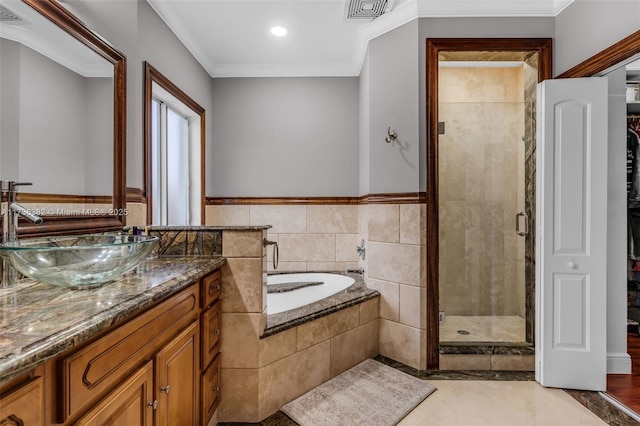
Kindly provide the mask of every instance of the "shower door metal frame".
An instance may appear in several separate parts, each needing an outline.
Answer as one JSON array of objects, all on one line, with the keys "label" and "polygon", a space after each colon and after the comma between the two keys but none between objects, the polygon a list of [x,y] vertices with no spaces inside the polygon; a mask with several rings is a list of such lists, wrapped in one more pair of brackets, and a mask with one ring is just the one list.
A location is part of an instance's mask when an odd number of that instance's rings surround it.
[{"label": "shower door metal frame", "polygon": [[426,149],[426,217],[426,262],[427,266],[426,287],[426,369],[439,369],[439,323],[438,319],[439,303],[439,209],[438,178],[438,108],[439,104],[438,93],[438,56],[440,52],[451,51],[485,51],[489,52],[504,51],[530,52],[538,54],[538,82],[552,78],[552,38],[427,38],[426,43],[426,70],[427,74],[426,95],[427,104],[426,109],[427,134]]}]

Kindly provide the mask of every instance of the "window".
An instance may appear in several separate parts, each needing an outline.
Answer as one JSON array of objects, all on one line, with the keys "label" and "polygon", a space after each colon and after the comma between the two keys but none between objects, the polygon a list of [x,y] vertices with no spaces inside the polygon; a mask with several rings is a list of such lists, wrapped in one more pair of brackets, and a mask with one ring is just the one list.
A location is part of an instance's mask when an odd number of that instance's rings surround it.
[{"label": "window", "polygon": [[199,225],[203,223],[204,175],[204,123],[205,111],[196,103],[147,63],[145,63],[145,193],[147,201],[147,223],[157,225]]}]

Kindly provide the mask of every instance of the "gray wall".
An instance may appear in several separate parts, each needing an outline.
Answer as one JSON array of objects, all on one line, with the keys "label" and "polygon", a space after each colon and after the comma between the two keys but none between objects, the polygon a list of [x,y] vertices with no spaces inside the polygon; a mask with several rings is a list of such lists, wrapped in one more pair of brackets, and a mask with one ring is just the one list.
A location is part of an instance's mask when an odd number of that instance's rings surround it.
[{"label": "gray wall", "polygon": [[352,196],[358,195],[358,79],[354,77],[331,77],[327,78],[222,78],[213,80],[213,138],[215,142],[215,155],[212,163],[213,189],[209,190],[210,195],[228,197],[261,196]]},{"label": "gray wall", "polygon": [[23,190],[29,192],[73,194],[108,195],[112,193],[112,111],[109,107],[113,98],[113,81],[109,78],[86,78],[62,66],[28,47],[6,40],[2,40],[2,85],[5,89],[1,101],[3,114],[1,151],[2,163],[1,178],[11,180],[32,181],[34,185]]},{"label": "gray wall", "polygon": [[111,195],[113,191],[113,133],[112,129],[113,117],[113,106],[111,102],[104,101],[113,99],[113,78],[91,78],[86,80],[86,111],[85,128],[86,142],[85,147],[86,153],[85,172],[85,193],[92,195]]},{"label": "gray wall", "polygon": [[556,76],[589,58],[636,31],[640,30],[640,0],[577,0],[556,17],[556,29],[554,49],[554,68]]},{"label": "gray wall", "polygon": [[[413,20],[407,24],[372,40],[368,47],[369,109],[368,126],[369,172],[369,193],[419,192],[419,170],[424,159],[420,158],[419,121],[419,67],[418,63],[419,53],[418,20]],[[388,127],[396,131],[398,139],[391,143],[385,143]]]},{"label": "gray wall", "polygon": [[368,50],[364,58],[359,80],[359,173],[359,195],[370,194],[369,176],[370,172],[370,155],[369,142],[370,134],[369,130],[370,104],[370,65]]},{"label": "gray wall", "polygon": [[146,1],[78,0],[67,0],[64,5],[91,28],[107,40],[127,57],[127,186],[138,188],[143,187],[143,126],[142,122],[143,88],[143,61],[147,61],[179,87],[207,111],[206,130],[206,166],[208,171],[206,185],[208,195],[213,186],[212,163],[215,156],[212,135],[212,95],[211,78],[207,73],[149,5]]},{"label": "gray wall", "polygon": [[18,107],[19,103],[20,69],[20,44],[0,38],[0,52],[3,58],[9,58],[5,60],[0,60],[0,179],[7,180],[17,180],[19,177],[18,173],[19,151],[19,119],[20,115]]}]

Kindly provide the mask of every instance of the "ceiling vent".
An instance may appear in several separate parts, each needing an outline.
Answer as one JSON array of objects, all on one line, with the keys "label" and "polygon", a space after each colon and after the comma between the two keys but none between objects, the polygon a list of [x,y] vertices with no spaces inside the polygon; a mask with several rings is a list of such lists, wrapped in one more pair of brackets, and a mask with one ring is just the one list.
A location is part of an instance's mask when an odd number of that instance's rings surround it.
[{"label": "ceiling vent", "polygon": [[390,8],[394,0],[349,0],[347,3],[347,19],[374,19],[387,12]]},{"label": "ceiling vent", "polygon": [[24,20],[16,14],[4,6],[0,5],[0,22],[5,23],[20,23],[24,22]]}]

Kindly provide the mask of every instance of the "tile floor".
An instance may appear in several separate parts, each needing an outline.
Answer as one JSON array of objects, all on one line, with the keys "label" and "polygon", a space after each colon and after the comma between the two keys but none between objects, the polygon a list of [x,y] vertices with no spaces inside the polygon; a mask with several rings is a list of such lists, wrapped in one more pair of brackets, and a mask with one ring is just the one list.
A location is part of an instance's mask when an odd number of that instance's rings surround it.
[{"label": "tile floor", "polygon": [[[427,381],[438,388],[427,398],[398,423],[399,426],[588,426],[595,425],[640,426],[636,421],[609,403],[596,392],[555,389],[543,387],[533,380],[533,372],[489,371],[451,371],[437,370],[419,371],[384,357],[379,356],[374,359]],[[255,425],[266,426],[299,426],[280,411]],[[219,423],[220,426],[239,426],[239,423]]]},{"label": "tile floor", "polygon": [[524,426],[528,425],[545,426],[573,426],[606,425],[606,423],[561,389],[544,388],[536,382],[528,381],[462,381],[434,380],[429,382],[439,388],[419,405],[397,425],[402,426],[425,426],[429,425],[446,426],[501,426]]},{"label": "tile floor", "polygon": [[[518,316],[446,316],[444,322],[440,324],[440,342],[525,342],[525,320]],[[459,334],[459,329],[470,334]]]}]

